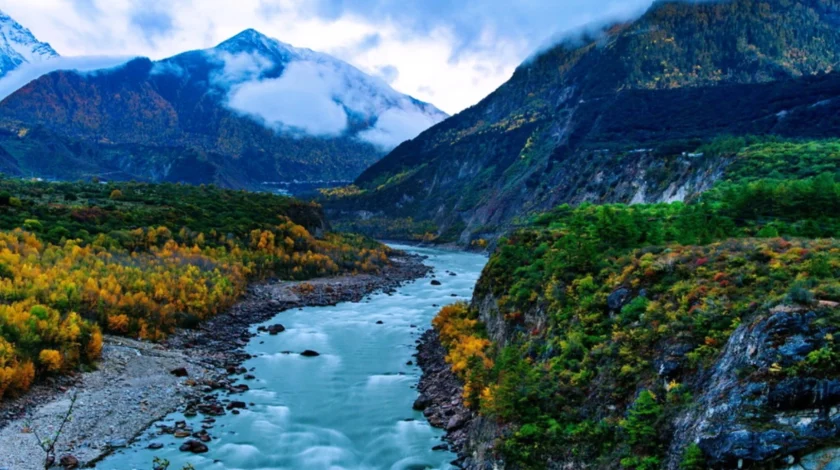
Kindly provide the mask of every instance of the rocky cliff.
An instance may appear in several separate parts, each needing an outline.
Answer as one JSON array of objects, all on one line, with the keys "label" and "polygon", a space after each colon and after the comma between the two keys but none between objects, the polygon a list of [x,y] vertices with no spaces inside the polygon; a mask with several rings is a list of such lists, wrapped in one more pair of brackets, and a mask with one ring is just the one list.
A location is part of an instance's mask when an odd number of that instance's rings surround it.
[{"label": "rocky cliff", "polygon": [[[840,233],[840,221],[824,212],[840,197],[840,186],[831,174],[790,182],[766,180],[715,188],[694,204],[562,207],[501,240],[479,282],[471,303],[445,307],[434,321],[437,330],[420,349],[425,375],[421,390],[424,405],[435,422],[447,428],[466,468],[551,469],[574,468],[680,469],[775,468],[826,459],[840,438],[839,347],[835,340],[840,324],[839,250],[830,233]],[[759,194],[771,195],[780,208],[811,184],[823,188],[802,200],[805,205],[828,204],[813,214],[787,206],[776,216]],[[753,213],[752,217],[736,208],[738,199]]]}]

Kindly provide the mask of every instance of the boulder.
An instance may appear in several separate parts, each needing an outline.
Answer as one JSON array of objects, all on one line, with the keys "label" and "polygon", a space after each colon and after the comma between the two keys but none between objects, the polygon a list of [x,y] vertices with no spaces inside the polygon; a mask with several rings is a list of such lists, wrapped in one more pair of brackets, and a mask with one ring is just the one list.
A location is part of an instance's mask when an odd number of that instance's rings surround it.
[{"label": "boulder", "polygon": [[301,353],[301,356],[308,357],[315,357],[320,356],[320,353],[317,352],[312,350],[306,350]]},{"label": "boulder", "polygon": [[447,432],[451,432],[457,430],[461,428],[466,424],[468,420],[466,416],[462,414],[456,414],[449,419],[445,428]]},{"label": "boulder", "polygon": [[208,452],[208,447],[203,443],[197,440],[190,440],[187,441],[179,447],[179,450],[183,452],[189,452],[197,454],[204,453]]},{"label": "boulder", "polygon": [[72,455],[68,454],[64,454],[66,455],[61,456],[59,460],[59,464],[62,468],[66,470],[79,468],[80,465],[78,459]]},{"label": "boulder", "polygon": [[608,306],[611,311],[617,311],[621,309],[629,300],[631,293],[629,289],[623,288],[619,288],[611,293],[608,297],[607,302]]},{"label": "boulder", "polygon": [[435,279],[434,278],[431,282],[431,285],[435,286],[439,286],[443,284],[439,281]]},{"label": "boulder", "polygon": [[432,399],[422,393],[415,401],[413,405],[413,409],[417,411],[422,411],[429,407],[432,403]]},{"label": "boulder", "polygon": [[171,374],[177,377],[186,377],[189,375],[187,369],[184,367],[180,367],[170,371]]},{"label": "boulder", "polygon": [[268,327],[268,331],[270,335],[276,335],[280,333],[285,331],[285,329],[284,325],[280,324],[276,324]]},{"label": "boulder", "polygon": [[238,384],[231,386],[229,390],[232,393],[243,393],[249,391],[249,386],[245,384]]}]

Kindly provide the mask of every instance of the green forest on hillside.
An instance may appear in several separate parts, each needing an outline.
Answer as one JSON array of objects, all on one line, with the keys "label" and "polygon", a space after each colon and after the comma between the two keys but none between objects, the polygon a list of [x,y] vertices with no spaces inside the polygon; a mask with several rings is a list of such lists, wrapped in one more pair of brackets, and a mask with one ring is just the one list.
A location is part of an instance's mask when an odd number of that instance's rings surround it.
[{"label": "green forest on hillside", "polygon": [[[733,159],[724,181],[691,203],[624,205],[620,204],[563,206],[530,219],[528,226],[502,239],[484,272],[474,298],[494,297],[511,337],[504,348],[490,341],[477,309],[463,303],[443,309],[435,322],[454,369],[465,382],[465,400],[480,413],[511,426],[497,445],[501,457],[515,468],[545,468],[547,462],[562,456],[600,466],[645,469],[659,469],[670,441],[669,422],[693,403],[692,374],[711,366],[738,325],[781,304],[828,311],[826,326],[840,321],[840,244],[833,239],[840,235],[840,170],[837,141],[797,142],[752,142],[748,139],[720,139],[703,150]],[[797,376],[830,377],[840,373],[840,346],[827,336],[823,345],[798,364],[767,371],[771,381]],[[659,351],[677,343],[686,347],[682,379],[662,383],[652,362]],[[691,447],[686,451],[682,469],[706,469],[700,449]],[[609,306],[611,295],[622,289],[633,298],[614,312]],[[528,327],[528,315],[544,315],[547,324],[541,328]],[[616,405],[609,412],[598,403]]]}]

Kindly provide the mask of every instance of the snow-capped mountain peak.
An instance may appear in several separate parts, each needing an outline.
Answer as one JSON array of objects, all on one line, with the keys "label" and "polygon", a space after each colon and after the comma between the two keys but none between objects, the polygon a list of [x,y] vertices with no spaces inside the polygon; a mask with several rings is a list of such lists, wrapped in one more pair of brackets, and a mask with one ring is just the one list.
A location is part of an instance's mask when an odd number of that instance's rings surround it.
[{"label": "snow-capped mountain peak", "polygon": [[0,10],[0,77],[4,76],[21,65],[27,63],[37,63],[56,58],[60,55],[48,44],[40,41],[26,28]]}]

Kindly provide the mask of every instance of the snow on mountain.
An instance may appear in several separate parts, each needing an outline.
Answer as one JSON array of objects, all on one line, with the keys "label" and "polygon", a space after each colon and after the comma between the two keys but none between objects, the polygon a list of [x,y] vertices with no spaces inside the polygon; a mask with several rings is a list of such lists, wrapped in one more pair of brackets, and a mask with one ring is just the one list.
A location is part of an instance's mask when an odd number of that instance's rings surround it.
[{"label": "snow on mountain", "polygon": [[216,62],[219,69],[211,78],[215,85],[227,91],[226,105],[231,109],[259,120],[269,126],[287,131],[298,131],[309,135],[332,136],[356,130],[360,139],[386,149],[392,148],[449,116],[433,106],[398,92],[381,79],[369,75],[347,63],[326,54],[289,45],[249,29],[211,49],[203,51]]},{"label": "snow on mountain", "polygon": [[22,65],[28,63],[35,64],[59,57],[55,50],[47,43],[41,42],[26,28],[0,10],[0,78]]}]

